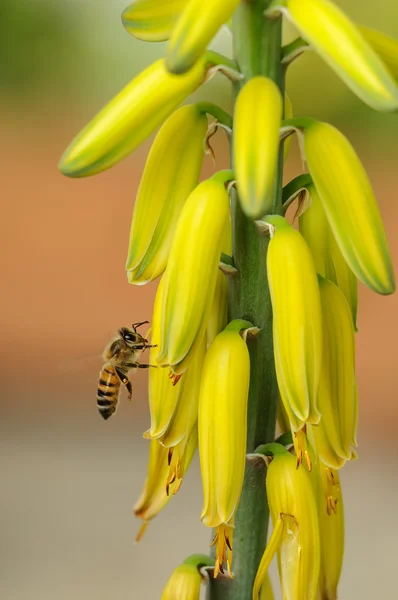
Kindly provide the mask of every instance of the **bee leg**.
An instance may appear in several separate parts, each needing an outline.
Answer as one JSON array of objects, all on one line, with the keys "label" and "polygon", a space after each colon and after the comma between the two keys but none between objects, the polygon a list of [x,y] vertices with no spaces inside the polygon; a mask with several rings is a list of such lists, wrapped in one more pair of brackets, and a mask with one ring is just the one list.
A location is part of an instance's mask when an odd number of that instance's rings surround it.
[{"label": "bee leg", "polygon": [[132,400],[132,386],[131,382],[126,373],[123,372],[120,368],[116,367],[115,366],[115,370],[121,382],[126,388],[128,392],[128,400]]},{"label": "bee leg", "polygon": [[157,365],[146,364],[144,363],[140,363],[136,365],[138,367],[136,368],[144,369],[152,367],[157,367]]}]

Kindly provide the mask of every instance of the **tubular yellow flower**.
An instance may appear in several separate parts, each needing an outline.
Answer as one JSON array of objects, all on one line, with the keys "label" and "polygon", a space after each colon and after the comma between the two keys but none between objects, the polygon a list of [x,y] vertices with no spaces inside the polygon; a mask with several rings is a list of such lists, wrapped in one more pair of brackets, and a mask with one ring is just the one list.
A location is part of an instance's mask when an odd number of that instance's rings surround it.
[{"label": "tubular yellow flower", "polygon": [[217,336],[207,352],[204,365],[200,392],[198,421],[200,460],[204,497],[204,501],[201,519],[206,526],[216,528],[216,564],[215,577],[222,568],[225,560],[230,571],[232,556],[232,548],[233,518],[238,505],[243,483],[246,455],[247,407],[250,373],[250,362],[248,349],[239,331],[251,327],[250,323],[243,321],[232,321],[223,332]]},{"label": "tubular yellow flower", "polygon": [[373,191],[364,169],[349,141],[335,128],[328,124],[307,119],[304,128],[304,148],[309,170],[322,203],[336,241],[347,263],[358,278],[376,292],[383,294],[391,294],[395,289],[394,276],[385,232]]},{"label": "tubular yellow flower", "polygon": [[[207,328],[207,346],[211,345],[217,335],[224,330],[228,322],[228,283],[227,278],[223,272],[219,270],[217,277],[215,292]],[[223,242],[222,252],[230,256],[232,253],[232,241],[231,220],[228,219]]]},{"label": "tubular yellow flower", "polygon": [[[174,464],[169,464],[170,460],[169,449],[164,447],[156,440],[150,441],[150,448],[147,479],[143,487],[141,494],[134,507],[134,514],[143,520],[143,524],[137,536],[136,541],[141,539],[146,529],[149,522],[165,507],[172,497],[180,488],[182,478],[188,469],[196,450],[197,446],[198,436],[197,427],[195,427],[188,441],[184,440],[173,450]],[[173,470],[178,457],[178,471],[173,481],[170,475]]]},{"label": "tubular yellow flower", "polygon": [[268,215],[264,219],[274,230],[269,246],[267,258],[267,267],[273,312],[273,334],[276,372],[280,394],[291,424],[292,430],[296,432],[307,423],[318,423],[320,417],[317,406],[317,396],[322,354],[322,322],[320,298],[315,266],[309,249],[303,237],[282,217]]},{"label": "tubular yellow flower", "polygon": [[342,568],[344,552],[344,509],[339,476],[337,471],[330,469],[318,461],[317,469],[314,473],[314,481],[315,489],[318,499],[318,507],[321,547],[320,577],[318,587],[319,597],[325,600],[337,600],[337,590]]},{"label": "tubular yellow flower", "polygon": [[211,558],[205,555],[192,555],[174,570],[165,587],[162,594],[161,600],[199,600],[202,580],[200,569],[206,566],[211,566],[215,563]]},{"label": "tubular yellow flower", "polygon": [[225,178],[232,178],[230,173],[221,172],[200,184],[191,194],[184,205],[176,228],[165,274],[161,323],[162,328],[161,341],[157,361],[159,365],[170,365],[176,375],[185,371],[195,351],[205,334],[212,307],[225,228],[229,217],[229,198],[224,184]]},{"label": "tubular yellow flower", "polygon": [[357,279],[349,267],[341,253],[331,230],[321,201],[314,185],[310,184],[307,188],[311,198],[311,206],[299,217],[299,228],[311,251],[314,260],[317,273],[336,284],[342,291],[350,307],[355,328],[356,323],[358,296],[358,290]]},{"label": "tubular yellow flower", "polygon": [[283,595],[286,600],[315,600],[320,568],[320,537],[316,497],[311,480],[312,476],[305,469],[296,469],[296,458],[282,446],[274,443],[266,446],[273,453],[274,457],[268,468],[266,480],[267,496],[274,529],[259,566],[253,589],[253,600],[258,600],[258,596],[268,568],[274,554],[278,551],[278,563]]},{"label": "tubular yellow flower", "polygon": [[[173,447],[178,444],[181,440],[189,438],[191,432],[198,420],[198,407],[200,386],[203,366],[207,344],[206,336],[204,336],[201,343],[196,350],[191,362],[180,382],[174,387],[179,388],[176,408],[167,428],[160,438],[161,443],[166,447]],[[172,385],[169,378],[169,386]],[[158,369],[163,371],[166,369]]]},{"label": "tubular yellow flower", "polygon": [[242,210],[248,216],[252,218],[258,218],[271,211],[280,143],[279,132],[282,118],[283,104],[282,97],[278,87],[272,80],[261,76],[257,76],[249,80],[239,92],[235,106],[233,147],[234,165]]},{"label": "tubular yellow flower", "polygon": [[383,63],[366,41],[359,30],[335,4],[326,0],[286,0],[286,9],[287,15],[298,29],[302,35],[324,60],[357,96],[370,106],[379,111],[392,111],[398,109],[398,89],[394,80]]},{"label": "tubular yellow flower", "polygon": [[206,55],[190,72],[183,76],[172,75],[166,69],[163,60],[158,60],[135,78],[108,104],[98,114],[80,133],[66,150],[60,161],[59,168],[63,174],[72,177],[82,177],[96,174],[109,168],[127,156],[149,137],[182,102],[190,94],[205,81],[207,66]]},{"label": "tubular yellow flower", "polygon": [[[180,390],[180,385],[173,386],[169,376],[169,370],[162,368],[149,368],[148,386],[149,406],[151,418],[151,428],[143,435],[151,439],[156,439],[164,435],[174,415],[178,402],[178,397]],[[164,278],[162,278],[159,284],[155,298],[152,318],[151,337],[151,342],[152,346],[149,353],[149,363],[156,366],[156,357],[161,337],[161,315],[163,296],[163,290]]]},{"label": "tubular yellow flower", "polygon": [[360,26],[359,29],[366,40],[372,47],[382,60],[396,80],[398,79],[398,40],[381,32],[364,26]]},{"label": "tubular yellow flower", "polygon": [[131,228],[128,255],[126,266],[129,282],[140,285],[155,279],[165,270],[176,224],[184,202],[197,184],[202,164],[204,153],[203,144],[207,128],[207,116],[194,105],[182,107],[167,119],[157,135],[149,153],[136,198]]},{"label": "tubular yellow flower", "polygon": [[172,32],[167,52],[166,63],[167,69],[173,73],[186,73],[200,58],[210,42],[222,25],[230,19],[240,0],[190,0]]},{"label": "tubular yellow flower", "polygon": [[176,22],[186,5],[186,0],[169,0],[166,2],[163,0],[136,0],[124,10],[122,14],[122,22],[126,30],[135,37],[141,40],[155,42],[168,40]]},{"label": "tubular yellow flower", "polygon": [[352,458],[352,446],[356,445],[356,432],[357,398],[355,376],[355,349],[354,332],[350,310],[345,298],[339,288],[331,282],[319,276],[319,284],[321,300],[323,321],[323,346],[322,363],[318,397],[319,409],[322,415],[320,423],[312,428],[317,453],[324,464],[335,469],[340,468],[344,462]]}]

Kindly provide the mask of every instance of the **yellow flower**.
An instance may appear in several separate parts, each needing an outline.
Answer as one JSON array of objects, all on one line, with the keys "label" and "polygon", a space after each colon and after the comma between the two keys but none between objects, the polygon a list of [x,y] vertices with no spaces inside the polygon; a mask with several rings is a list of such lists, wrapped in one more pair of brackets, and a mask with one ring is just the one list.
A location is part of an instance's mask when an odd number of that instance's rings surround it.
[{"label": "yellow flower", "polygon": [[322,364],[318,397],[319,409],[322,415],[320,423],[312,428],[312,433],[318,454],[322,462],[329,467],[336,469],[340,468],[346,460],[350,460],[352,456],[352,447],[356,445],[356,435],[358,404],[355,376],[355,347],[354,332],[350,310],[345,298],[339,288],[331,282],[319,276],[319,283],[321,299],[323,322],[323,343]]},{"label": "yellow flower", "polygon": [[398,79],[398,40],[381,32],[368,27],[360,26],[359,28],[366,41],[371,45],[373,49],[378,55],[396,80]]},{"label": "yellow flower", "polygon": [[155,42],[168,40],[176,22],[186,5],[186,0],[169,0],[165,2],[164,0],[136,0],[124,10],[122,14],[122,22],[127,31],[135,37],[141,40]]},{"label": "yellow flower", "polygon": [[383,63],[364,38],[359,30],[335,4],[326,0],[286,0],[286,9],[283,9],[306,40],[357,96],[370,106],[379,111],[392,111],[398,109],[398,89],[394,80]]},{"label": "yellow flower", "polygon": [[355,328],[356,326],[356,321],[358,297],[358,287],[356,278],[343,257],[331,230],[321,201],[314,185],[310,183],[307,187],[311,200],[311,204],[299,218],[299,228],[311,251],[314,260],[317,273],[336,284],[342,291],[350,307]]},{"label": "yellow flower", "polygon": [[322,203],[336,241],[347,263],[358,278],[376,292],[383,294],[391,294],[395,289],[394,277],[388,245],[382,221],[371,186],[364,169],[350,143],[337,129],[326,123],[318,122],[311,119],[302,122],[304,130],[304,148],[309,170]]},{"label": "yellow flower", "polygon": [[206,48],[221,26],[230,19],[236,7],[239,3],[239,0],[190,0],[187,4],[172,33],[167,52],[166,65],[170,72],[177,73],[186,73],[199,60]]},{"label": "yellow flower", "polygon": [[161,341],[157,359],[158,365],[170,365],[175,374],[180,374],[185,371],[196,349],[200,344],[206,332],[213,301],[225,228],[229,217],[229,198],[224,183],[233,176],[228,172],[221,172],[200,184],[191,194],[184,205],[176,228],[164,278],[163,302],[161,322],[162,326]]},{"label": "yellow flower", "polygon": [[200,594],[200,589],[202,581],[202,576],[200,570],[204,567],[211,566],[215,563],[211,558],[205,555],[192,555],[174,570],[165,587],[162,594],[161,600],[199,600]]},{"label": "yellow flower", "polygon": [[276,372],[281,398],[289,418],[292,430],[296,432],[303,428],[306,423],[318,423],[320,417],[317,406],[318,385],[321,366],[322,348],[322,322],[320,298],[317,277],[313,260],[309,249],[303,237],[283,217],[267,215],[264,219],[272,228],[267,258],[267,268],[273,312],[273,335]]},{"label": "yellow flower", "polygon": [[321,599],[328,600],[337,600],[337,590],[342,568],[344,552],[344,509],[338,472],[325,466],[319,461],[317,468],[318,496],[319,528],[320,526],[321,552],[320,577],[318,586]]},{"label": "yellow flower", "polygon": [[181,485],[182,479],[188,468],[196,451],[198,438],[197,428],[195,427],[188,441],[184,440],[174,448],[171,457],[169,449],[164,447],[156,440],[150,441],[150,448],[147,479],[145,483],[140,496],[134,508],[134,514],[143,520],[143,524],[136,540],[139,541],[143,535],[149,522],[165,507],[172,497],[179,489]]},{"label": "yellow flower", "polygon": [[234,163],[240,202],[243,212],[251,218],[258,218],[271,211],[274,191],[280,143],[279,136],[283,107],[282,97],[278,87],[272,80],[261,76],[257,76],[249,80],[239,92],[235,106],[233,147]]},{"label": "yellow flower", "polygon": [[253,600],[258,600],[260,589],[263,584],[269,565],[275,553],[278,552],[278,563],[283,595],[286,600],[315,600],[320,568],[320,537],[317,504],[310,473],[303,469],[296,469],[296,458],[281,445],[273,443],[262,448],[274,456],[267,470],[266,485],[268,502],[274,529],[259,566],[253,589]]},{"label": "yellow flower", "polygon": [[205,55],[185,76],[175,76],[167,71],[163,60],[158,60],[136,77],[116,96],[98,114],[80,133],[66,150],[60,161],[59,168],[63,174],[72,177],[82,177],[96,174],[109,168],[124,158],[134,150],[158,128],[191,93],[205,81],[208,63]]},{"label": "yellow flower", "polygon": [[148,156],[135,202],[126,267],[130,284],[144,284],[158,277],[165,269],[178,217],[187,198],[197,184],[204,156],[203,145],[207,127],[207,116],[194,105],[182,107],[167,119],[157,135]]},{"label": "yellow flower", "polygon": [[215,578],[219,570],[223,572],[223,563],[226,562],[230,572],[232,557],[233,518],[238,505],[243,484],[246,457],[247,407],[250,373],[250,362],[248,349],[240,334],[240,330],[250,328],[251,324],[245,321],[236,320],[231,322],[224,331],[215,338],[206,355],[203,371],[199,403],[199,448],[204,500],[201,518],[205,526],[216,528],[216,561]]}]

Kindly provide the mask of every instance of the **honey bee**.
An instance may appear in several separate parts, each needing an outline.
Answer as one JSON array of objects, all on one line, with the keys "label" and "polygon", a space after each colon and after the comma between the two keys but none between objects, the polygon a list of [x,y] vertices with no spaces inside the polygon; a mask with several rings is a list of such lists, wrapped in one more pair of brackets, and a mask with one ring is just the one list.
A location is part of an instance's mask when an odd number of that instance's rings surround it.
[{"label": "honey bee", "polygon": [[147,339],[142,336],[137,332],[137,328],[149,322],[147,321],[138,323],[134,323],[131,328],[123,327],[118,330],[117,336],[106,347],[103,354],[103,358],[105,362],[99,374],[99,381],[97,393],[97,405],[101,416],[106,420],[116,411],[120,392],[121,384],[125,386],[128,392],[128,399],[131,400],[132,396],[132,386],[128,374],[129,370],[141,368],[143,369],[151,367],[152,365],[140,363],[139,358],[143,351],[154,346],[150,345]]}]

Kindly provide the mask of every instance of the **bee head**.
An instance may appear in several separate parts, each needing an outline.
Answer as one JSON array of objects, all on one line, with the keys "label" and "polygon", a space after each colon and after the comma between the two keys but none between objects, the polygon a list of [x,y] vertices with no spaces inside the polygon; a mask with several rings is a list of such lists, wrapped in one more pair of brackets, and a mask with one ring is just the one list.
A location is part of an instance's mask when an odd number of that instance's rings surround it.
[{"label": "bee head", "polygon": [[126,343],[128,345],[132,347],[140,346],[144,346],[148,341],[144,338],[137,332],[133,329],[128,328],[124,327],[118,330],[118,332],[121,337]]}]

